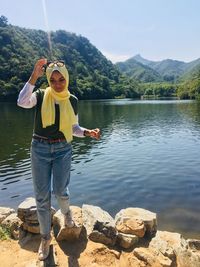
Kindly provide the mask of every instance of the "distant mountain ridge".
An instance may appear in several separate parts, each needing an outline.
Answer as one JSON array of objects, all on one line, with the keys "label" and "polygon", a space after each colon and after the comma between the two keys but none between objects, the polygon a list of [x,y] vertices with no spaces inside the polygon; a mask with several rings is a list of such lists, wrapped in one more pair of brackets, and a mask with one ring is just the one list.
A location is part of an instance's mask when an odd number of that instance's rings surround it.
[{"label": "distant mountain ridge", "polygon": [[166,59],[161,61],[153,61],[143,58],[139,53],[133,57],[129,59],[124,62],[119,62],[115,64],[119,69],[121,71],[130,77],[132,77],[142,82],[169,81],[177,81],[191,75],[189,74],[195,72],[195,68],[200,69],[200,58],[193,61],[187,63],[183,61],[174,60],[170,59]]}]

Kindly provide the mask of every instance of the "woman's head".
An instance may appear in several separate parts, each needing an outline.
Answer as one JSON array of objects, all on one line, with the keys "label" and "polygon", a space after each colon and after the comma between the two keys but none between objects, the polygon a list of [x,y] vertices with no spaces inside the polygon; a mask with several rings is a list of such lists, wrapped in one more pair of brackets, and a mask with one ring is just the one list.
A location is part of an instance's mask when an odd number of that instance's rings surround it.
[{"label": "woman's head", "polygon": [[49,65],[47,65],[46,72],[47,79],[50,86],[57,92],[61,92],[64,90],[68,90],[69,80],[69,75],[67,70],[64,64],[58,64],[58,62],[54,61],[56,62],[53,62]]},{"label": "woman's head", "polygon": [[53,71],[50,77],[50,81],[49,83],[51,87],[52,88],[57,92],[59,93],[60,92],[64,91],[66,88],[66,81],[63,75],[57,70],[56,70],[54,71]]}]

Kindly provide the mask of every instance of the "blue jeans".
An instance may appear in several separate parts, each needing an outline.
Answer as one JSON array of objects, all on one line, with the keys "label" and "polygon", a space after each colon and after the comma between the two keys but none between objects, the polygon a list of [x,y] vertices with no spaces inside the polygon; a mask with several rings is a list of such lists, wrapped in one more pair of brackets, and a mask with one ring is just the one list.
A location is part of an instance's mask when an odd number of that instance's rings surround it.
[{"label": "blue jeans", "polygon": [[50,144],[46,141],[42,141],[33,139],[31,145],[31,159],[32,173],[33,183],[36,201],[37,209],[38,220],[40,225],[40,232],[43,237],[47,238],[50,236],[51,226],[51,188],[52,188],[59,205],[62,213],[65,214],[69,211],[69,195],[68,186],[70,179],[70,173],[72,152],[72,148],[71,144],[66,142],[66,141],[55,143]]}]

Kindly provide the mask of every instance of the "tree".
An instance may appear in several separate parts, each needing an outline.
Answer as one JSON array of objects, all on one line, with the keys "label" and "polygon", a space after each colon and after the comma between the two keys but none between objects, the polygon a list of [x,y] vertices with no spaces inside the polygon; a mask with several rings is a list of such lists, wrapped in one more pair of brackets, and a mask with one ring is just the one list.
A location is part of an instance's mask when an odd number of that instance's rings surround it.
[{"label": "tree", "polygon": [[6,27],[8,24],[8,19],[4,16],[2,15],[0,18],[0,27]]}]

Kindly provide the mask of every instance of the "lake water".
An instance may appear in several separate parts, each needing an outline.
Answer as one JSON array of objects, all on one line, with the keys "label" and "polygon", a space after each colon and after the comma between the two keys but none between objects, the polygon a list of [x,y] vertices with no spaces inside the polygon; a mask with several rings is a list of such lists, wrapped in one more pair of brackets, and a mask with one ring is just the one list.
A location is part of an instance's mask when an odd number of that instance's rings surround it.
[{"label": "lake water", "polygon": [[[162,100],[136,101],[127,99],[125,100],[79,101],[79,111],[80,125],[90,128],[95,127],[101,128],[102,137],[99,141],[87,138],[74,138],[73,145],[73,158],[70,183],[71,203],[80,206],[84,203],[100,206],[114,216],[120,209],[128,207],[139,207],[148,209],[158,214],[158,229],[179,232],[186,237],[193,237],[200,238],[200,167],[200,105],[192,101]],[[18,204],[27,197],[33,196],[30,165],[30,146],[34,113],[34,109],[28,110],[17,107],[15,103],[0,103],[0,206],[8,206],[17,208]],[[57,208],[54,197],[51,202]]]}]

